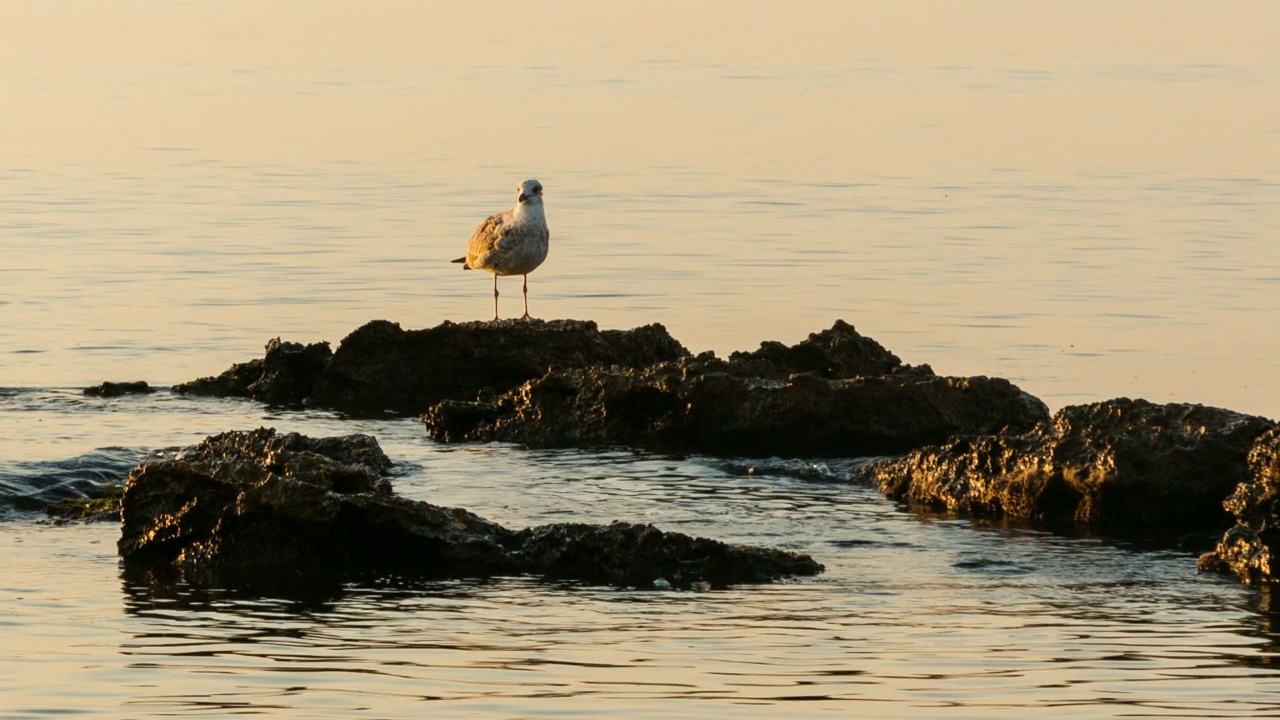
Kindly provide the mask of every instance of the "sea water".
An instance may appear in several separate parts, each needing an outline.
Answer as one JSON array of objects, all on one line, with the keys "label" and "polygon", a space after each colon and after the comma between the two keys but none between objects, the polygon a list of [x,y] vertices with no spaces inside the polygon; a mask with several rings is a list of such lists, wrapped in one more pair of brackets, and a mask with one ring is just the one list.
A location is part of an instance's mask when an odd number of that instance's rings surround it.
[{"label": "sea water", "polygon": [[[775,717],[1280,716],[1271,594],[1193,571],[1203,536],[1155,546],[912,514],[846,479],[851,458],[804,461],[435,445],[414,419],[366,420],[175,396],[164,388],[260,355],[267,339],[334,343],[363,322],[382,317],[412,328],[489,317],[490,278],[449,265],[484,215],[512,206],[518,181],[535,176],[545,184],[552,254],[529,281],[533,315],[590,319],[609,329],[661,322],[692,351],[752,350],[763,339],[794,343],[842,318],[902,357],[945,374],[1005,376],[1055,408],[1119,396],[1204,403],[1280,418],[1275,298],[1280,286],[1280,16],[1271,4],[807,3],[794,9],[753,2],[613,6],[484,2],[456,8],[385,0],[349,5],[81,1],[5,8],[0,57],[6,100],[0,130],[0,717],[232,715],[291,717]],[[712,593],[590,587],[525,578],[349,585],[319,596],[281,597],[143,583],[117,565],[114,524],[49,526],[29,507],[119,477],[151,451],[258,425],[315,435],[371,432],[395,461],[398,493],[471,510],[513,527],[549,522],[630,520],[709,537],[809,552],[828,567],[819,578]],[[79,394],[89,383],[139,379],[163,388],[155,395],[101,401]],[[519,280],[501,283],[503,316],[520,313]]]}]

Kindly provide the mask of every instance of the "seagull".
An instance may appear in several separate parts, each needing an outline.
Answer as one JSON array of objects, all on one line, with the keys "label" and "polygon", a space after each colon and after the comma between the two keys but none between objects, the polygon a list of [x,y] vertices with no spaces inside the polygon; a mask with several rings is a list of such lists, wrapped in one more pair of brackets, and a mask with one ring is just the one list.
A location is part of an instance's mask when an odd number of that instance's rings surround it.
[{"label": "seagull", "polygon": [[540,266],[547,256],[549,247],[549,233],[543,206],[543,186],[535,179],[527,179],[519,185],[516,208],[492,215],[480,223],[470,239],[466,256],[452,261],[463,264],[463,270],[481,269],[494,274],[494,321],[498,321],[498,276],[524,275],[523,289],[525,310],[522,319],[528,320],[527,283],[528,274]]}]

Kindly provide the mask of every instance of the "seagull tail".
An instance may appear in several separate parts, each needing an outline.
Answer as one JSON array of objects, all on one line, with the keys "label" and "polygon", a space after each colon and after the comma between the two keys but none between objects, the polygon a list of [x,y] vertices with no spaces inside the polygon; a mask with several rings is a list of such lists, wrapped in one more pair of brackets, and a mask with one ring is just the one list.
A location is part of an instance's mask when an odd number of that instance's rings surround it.
[{"label": "seagull tail", "polygon": [[468,270],[472,269],[466,262],[467,258],[465,257],[458,258],[451,261],[453,263],[463,263],[463,270]]}]

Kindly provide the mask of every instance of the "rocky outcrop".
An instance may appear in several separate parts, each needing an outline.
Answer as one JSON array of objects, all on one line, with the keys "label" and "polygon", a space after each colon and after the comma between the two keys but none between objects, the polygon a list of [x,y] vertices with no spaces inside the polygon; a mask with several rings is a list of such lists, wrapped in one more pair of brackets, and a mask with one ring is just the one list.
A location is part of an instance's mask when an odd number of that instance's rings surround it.
[{"label": "rocky outcrop", "polygon": [[[737,376],[784,379],[793,374],[808,374],[829,379],[843,379],[867,376],[877,376],[913,369],[903,364],[900,359],[873,339],[863,336],[851,325],[838,319],[830,329],[811,334],[808,338],[793,346],[787,346],[777,341],[764,341],[756,351],[731,353],[727,368]],[[921,366],[914,371],[932,374],[927,366]]]},{"label": "rocky outcrop", "polygon": [[623,444],[664,451],[687,451],[726,455],[806,457],[821,456],[857,456],[896,453],[944,440],[953,434],[1027,430],[1049,415],[1043,403],[1003,379],[937,377],[927,367],[910,368],[894,365],[891,373],[841,379],[840,372],[856,372],[857,364],[801,363],[806,370],[797,374],[764,358],[736,356],[728,362],[706,355],[636,370],[616,367],[556,370],[488,402],[445,402],[436,405],[422,417],[430,435],[440,441],[508,441],[536,447],[554,447]]},{"label": "rocky outcrop", "polygon": [[1222,500],[1251,475],[1246,460],[1254,440],[1276,424],[1264,418],[1193,404],[1159,404],[1123,398],[1094,404],[1066,407],[1028,433],[957,437],[939,446],[918,449],[902,457],[872,463],[857,470],[857,476],[875,483],[889,496],[919,506],[980,516],[1021,518],[1058,523],[1082,523],[1095,528],[1127,533],[1151,531],[1176,532],[1227,527],[1231,518],[1222,510]]},{"label": "rocky outcrop", "polygon": [[223,583],[294,575],[310,577],[365,576],[371,573],[402,573],[425,577],[456,577],[528,573],[606,583],[647,586],[660,577],[677,586],[763,582],[784,575],[812,575],[823,567],[807,556],[776,550],[741,547],[632,524],[543,526],[515,532],[461,509],[442,507],[394,496],[385,475],[391,465],[373,438],[361,435],[318,439],[261,429],[221,434],[171,458],[137,466],[125,483],[119,552],[127,567],[175,567],[190,581]]},{"label": "rocky outcrop", "polygon": [[154,388],[150,387],[146,381],[122,382],[114,382],[108,381],[96,386],[84,388],[82,392],[85,396],[111,398],[134,394],[150,394],[155,392]]},{"label": "rocky outcrop", "polygon": [[1203,570],[1234,574],[1247,583],[1280,583],[1280,428],[1274,428],[1258,438],[1249,452],[1248,461],[1253,476],[1239,484],[1223,506],[1235,517],[1235,525],[1227,530],[1215,549],[1199,557],[1198,567]]},{"label": "rocky outcrop", "polygon": [[244,396],[284,405],[304,402],[357,415],[423,413],[430,435],[443,442],[503,440],[541,447],[624,444],[656,449],[733,455],[806,457],[895,453],[944,440],[951,435],[1025,430],[1049,415],[1044,404],[1001,378],[940,378],[927,366],[908,366],[887,349],[841,321],[791,347],[767,341],[754,351],[734,353],[726,362],[707,352],[694,358],[658,324],[625,331],[600,331],[594,323],[572,320],[445,323],[431,329],[407,331],[388,321],[372,321],[348,335],[330,357],[327,344],[302,345],[272,340],[262,360],[237,365],[221,375],[174,387],[177,392]]},{"label": "rocky outcrop", "polygon": [[381,320],[368,323],[344,339],[314,393],[318,405],[354,413],[389,411],[408,414],[420,413],[444,399],[474,400],[480,395],[501,393],[546,373],[551,366],[573,368],[616,365],[633,368],[689,355],[687,350],[656,324],[625,331],[599,329],[594,322],[569,320],[531,322],[512,320],[497,322],[444,323],[432,329],[405,331],[399,325]]},{"label": "rocky outcrop", "polygon": [[341,342],[336,352],[331,352],[328,343],[305,345],[274,340],[267,345],[265,358],[234,365],[222,374],[174,386],[176,393],[251,398],[275,404],[313,403],[318,406],[361,415],[384,413],[417,414],[444,399],[473,400],[482,395],[501,393],[544,374],[551,367],[623,366],[636,367],[687,356],[689,352],[657,324],[626,330],[599,330],[594,322],[569,320],[445,323],[430,329],[404,330],[397,324],[377,319],[355,330]]},{"label": "rocky outcrop", "polygon": [[283,342],[277,338],[267,343],[259,377],[247,387],[250,397],[269,404],[290,405],[303,403],[311,397],[315,387],[330,363],[334,354],[326,341],[307,345],[291,342]]},{"label": "rocky outcrop", "polygon": [[544,576],[583,579],[635,587],[651,587],[658,578],[683,588],[695,583],[706,583],[715,587],[744,583],[767,583],[783,576],[818,574],[823,568],[807,556],[783,551],[732,545],[709,539],[662,531],[650,525],[615,522],[608,525],[556,524],[533,527],[519,532],[514,539],[521,561]]},{"label": "rocky outcrop", "polygon": [[1002,379],[937,377],[928,366],[909,367],[891,352],[842,321],[791,347],[767,341],[754,351],[734,353],[726,362],[707,352],[694,358],[658,324],[623,331],[600,331],[594,323],[570,320],[445,323],[431,329],[409,330],[382,320],[368,323],[347,336],[333,354],[326,343],[306,345],[271,340],[262,359],[236,365],[219,376],[176,386],[175,392],[249,397],[276,404],[310,404],[358,415],[423,413],[430,435],[442,441],[505,440],[541,447],[605,444],[623,444],[666,450],[797,457],[894,453],[945,440],[950,434],[1024,430],[1048,415],[1044,404]]},{"label": "rocky outcrop", "polygon": [[254,359],[247,362],[234,364],[217,376],[208,376],[184,383],[173,385],[173,391],[180,394],[215,397],[251,397],[250,385],[254,384],[262,375],[263,359]]},{"label": "rocky outcrop", "polygon": [[300,405],[311,398],[316,384],[334,355],[327,341],[305,345],[293,342],[283,342],[277,338],[267,342],[264,358],[234,365],[216,377],[207,377],[174,386],[173,391],[184,394],[224,397],[247,397],[271,404],[284,405]]}]

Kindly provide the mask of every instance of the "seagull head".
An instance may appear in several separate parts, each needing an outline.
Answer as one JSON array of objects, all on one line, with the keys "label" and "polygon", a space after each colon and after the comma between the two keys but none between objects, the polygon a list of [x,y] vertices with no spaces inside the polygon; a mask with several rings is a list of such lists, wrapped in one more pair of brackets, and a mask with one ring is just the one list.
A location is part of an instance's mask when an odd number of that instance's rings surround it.
[{"label": "seagull head", "polygon": [[518,186],[519,195],[517,201],[521,204],[536,204],[541,203],[543,188],[540,182],[535,179],[527,179]]}]

